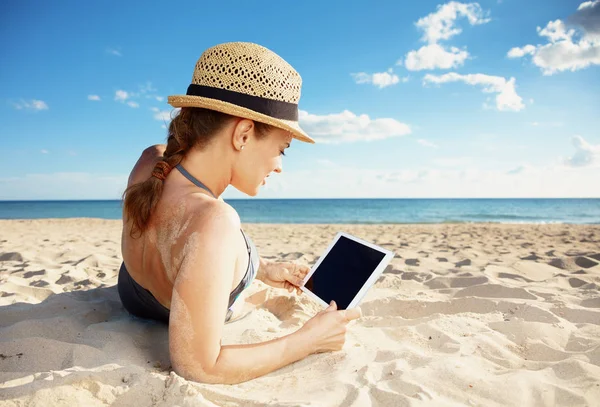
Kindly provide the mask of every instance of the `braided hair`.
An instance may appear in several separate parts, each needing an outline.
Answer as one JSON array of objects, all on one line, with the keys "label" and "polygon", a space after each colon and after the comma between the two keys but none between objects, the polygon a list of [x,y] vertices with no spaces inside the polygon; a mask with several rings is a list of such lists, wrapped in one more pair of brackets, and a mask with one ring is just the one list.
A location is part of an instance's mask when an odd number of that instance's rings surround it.
[{"label": "braided hair", "polygon": [[[230,115],[209,109],[190,107],[183,107],[171,122],[168,129],[167,147],[161,160],[157,162],[152,172],[152,176],[148,180],[129,186],[123,194],[123,202],[125,221],[132,221],[130,237],[140,237],[147,228],[150,218],[161,196],[163,188],[163,183],[172,169],[178,165],[192,148],[196,147],[201,150],[207,147],[217,132],[228,122],[234,118]],[[266,136],[271,126],[255,121],[256,136],[260,139]]]}]

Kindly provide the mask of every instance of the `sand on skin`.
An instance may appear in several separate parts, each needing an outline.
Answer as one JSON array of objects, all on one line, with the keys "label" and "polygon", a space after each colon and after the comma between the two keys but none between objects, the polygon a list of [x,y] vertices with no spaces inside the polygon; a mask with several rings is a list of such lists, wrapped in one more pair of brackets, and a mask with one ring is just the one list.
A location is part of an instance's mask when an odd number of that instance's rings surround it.
[{"label": "sand on skin", "polygon": [[[480,224],[404,225],[243,225],[264,257],[312,265],[340,229],[393,250],[397,255],[362,303],[363,317],[351,324],[343,351],[313,355],[263,377],[237,385],[206,385],[185,380],[170,370],[167,329],[160,324],[133,319],[122,308],[115,287],[120,261],[120,221],[91,219],[3,220],[0,225],[0,404],[9,406],[94,405],[218,406],[235,405],[397,406],[408,405],[593,405],[600,397],[600,225],[514,225]],[[307,296],[297,296],[255,281],[246,293],[246,303],[240,311],[245,317],[226,325],[223,344],[252,343],[271,339],[293,332],[320,309]]]}]

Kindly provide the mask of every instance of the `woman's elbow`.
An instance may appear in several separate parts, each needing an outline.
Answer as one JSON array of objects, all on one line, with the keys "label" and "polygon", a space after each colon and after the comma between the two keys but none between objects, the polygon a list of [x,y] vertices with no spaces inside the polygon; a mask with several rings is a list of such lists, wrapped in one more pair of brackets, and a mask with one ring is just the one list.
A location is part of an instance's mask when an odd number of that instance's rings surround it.
[{"label": "woman's elbow", "polygon": [[178,363],[172,360],[172,367],[174,372],[182,378],[200,383],[213,384],[224,384],[219,381],[218,376],[212,373],[210,369],[201,368],[203,367],[200,364],[194,363]]},{"label": "woman's elbow", "polygon": [[192,364],[172,363],[173,371],[178,375],[185,379],[200,383],[211,384],[219,384],[232,385],[242,383],[251,379],[247,377],[241,372],[230,374],[220,371],[215,366],[211,369],[202,368],[199,364]]}]

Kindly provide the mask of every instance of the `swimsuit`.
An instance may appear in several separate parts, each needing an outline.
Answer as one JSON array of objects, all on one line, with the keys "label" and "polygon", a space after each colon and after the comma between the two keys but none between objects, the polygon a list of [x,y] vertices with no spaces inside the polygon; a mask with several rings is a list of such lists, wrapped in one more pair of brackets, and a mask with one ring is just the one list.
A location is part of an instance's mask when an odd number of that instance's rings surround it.
[{"label": "swimsuit", "polygon": [[[123,262],[119,270],[118,283],[118,290],[121,301],[126,310],[130,313],[138,317],[157,320],[168,324],[169,318],[170,310],[162,305],[154,296],[151,292],[138,284],[130,275]],[[256,276],[259,265],[259,259],[257,251],[251,239],[241,230],[246,243],[249,259],[247,270],[243,278],[236,288],[230,293],[228,309],[225,322],[229,321],[233,312],[231,308],[243,290],[249,287]],[[186,178],[199,187],[208,191],[212,196],[216,198],[212,192],[207,187],[194,177],[180,165],[175,166]]]}]

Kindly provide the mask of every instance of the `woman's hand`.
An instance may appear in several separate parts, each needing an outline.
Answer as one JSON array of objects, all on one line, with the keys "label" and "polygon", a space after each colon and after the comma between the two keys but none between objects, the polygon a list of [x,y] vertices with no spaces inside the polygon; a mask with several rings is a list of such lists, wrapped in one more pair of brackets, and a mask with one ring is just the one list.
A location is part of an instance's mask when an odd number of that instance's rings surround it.
[{"label": "woman's hand", "polygon": [[363,315],[361,309],[357,307],[344,310],[337,310],[337,304],[332,300],[328,308],[322,311],[306,322],[298,332],[302,332],[312,343],[312,349],[313,353],[320,353],[341,350],[345,343],[345,338],[347,330],[347,324],[351,321],[359,318]]},{"label": "woman's hand", "polygon": [[311,269],[307,266],[298,264],[291,262],[279,262],[261,261],[261,265],[259,269],[259,275],[256,277],[266,284],[276,288],[282,288],[287,290],[291,293],[295,288],[297,291],[298,296],[303,292],[300,288],[303,284],[304,279]]}]

